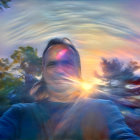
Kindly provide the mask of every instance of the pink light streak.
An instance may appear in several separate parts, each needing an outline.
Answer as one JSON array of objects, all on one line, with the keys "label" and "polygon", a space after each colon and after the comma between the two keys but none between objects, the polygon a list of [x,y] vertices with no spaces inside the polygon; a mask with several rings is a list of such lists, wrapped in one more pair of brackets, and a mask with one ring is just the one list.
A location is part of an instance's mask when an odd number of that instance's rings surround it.
[{"label": "pink light streak", "polygon": [[56,57],[56,59],[60,59],[64,56],[67,51],[67,49],[62,49],[64,50],[60,51]]}]

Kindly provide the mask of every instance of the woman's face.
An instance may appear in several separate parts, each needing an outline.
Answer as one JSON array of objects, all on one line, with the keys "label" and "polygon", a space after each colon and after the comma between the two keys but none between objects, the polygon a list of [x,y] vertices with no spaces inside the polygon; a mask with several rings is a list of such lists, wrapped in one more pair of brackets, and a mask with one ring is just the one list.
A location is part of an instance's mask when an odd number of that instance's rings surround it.
[{"label": "woman's face", "polygon": [[54,45],[49,48],[45,55],[45,63],[43,67],[43,75],[44,79],[47,84],[47,88],[51,90],[49,91],[60,92],[64,92],[69,89],[69,91],[71,87],[72,88],[73,83],[68,79],[71,78],[80,78],[79,69],[77,62],[77,57],[75,56],[76,54],[73,49],[69,47],[64,45]]}]

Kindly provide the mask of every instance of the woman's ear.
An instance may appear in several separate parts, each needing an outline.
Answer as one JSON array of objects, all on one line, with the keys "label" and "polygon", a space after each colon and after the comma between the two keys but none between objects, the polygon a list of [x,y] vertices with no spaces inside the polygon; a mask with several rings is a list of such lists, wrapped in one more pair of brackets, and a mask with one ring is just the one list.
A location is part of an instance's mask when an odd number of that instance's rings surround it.
[{"label": "woman's ear", "polygon": [[35,83],[31,89],[30,91],[30,95],[33,95],[38,89],[40,87],[41,81],[40,81],[36,83]]}]

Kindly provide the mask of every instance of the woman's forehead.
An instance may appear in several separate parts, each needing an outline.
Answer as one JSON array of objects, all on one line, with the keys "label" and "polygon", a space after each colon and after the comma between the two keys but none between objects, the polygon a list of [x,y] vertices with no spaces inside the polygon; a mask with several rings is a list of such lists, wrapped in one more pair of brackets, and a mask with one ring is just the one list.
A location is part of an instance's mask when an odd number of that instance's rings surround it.
[{"label": "woman's forehead", "polygon": [[54,45],[49,48],[45,55],[45,59],[48,61],[54,60],[69,59],[73,59],[73,58],[75,54],[74,50],[68,46],[59,44],[60,45]]}]

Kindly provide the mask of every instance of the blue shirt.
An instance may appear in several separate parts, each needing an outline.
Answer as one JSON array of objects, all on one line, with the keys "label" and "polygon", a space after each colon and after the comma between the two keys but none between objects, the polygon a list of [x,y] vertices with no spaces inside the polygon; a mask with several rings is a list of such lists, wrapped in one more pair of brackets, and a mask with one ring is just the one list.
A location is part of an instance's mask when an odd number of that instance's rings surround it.
[{"label": "blue shirt", "polygon": [[75,103],[66,103],[52,102],[47,100],[43,100],[39,102],[34,103],[16,104],[14,105],[7,111],[4,114],[0,119],[0,140],[140,140],[138,136],[134,135],[132,130],[127,126],[122,115],[117,107],[112,101],[99,99],[84,99],[86,100],[81,100]]}]

